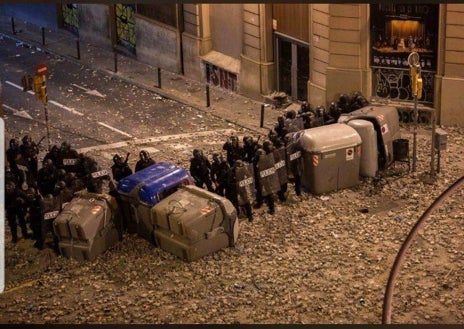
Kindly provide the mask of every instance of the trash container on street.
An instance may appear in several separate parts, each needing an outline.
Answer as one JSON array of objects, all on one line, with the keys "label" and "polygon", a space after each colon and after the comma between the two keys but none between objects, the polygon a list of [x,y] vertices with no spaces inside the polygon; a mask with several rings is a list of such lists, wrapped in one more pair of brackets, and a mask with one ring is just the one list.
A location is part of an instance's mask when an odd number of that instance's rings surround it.
[{"label": "trash container on street", "polygon": [[303,185],[306,189],[315,194],[320,194],[357,185],[359,182],[361,147],[362,141],[360,136],[355,129],[345,124],[336,123],[329,125],[307,129],[299,133],[298,141],[303,151],[302,153],[304,170],[302,180]]},{"label": "trash container on street", "polygon": [[376,177],[378,170],[378,156],[377,139],[377,135],[372,122],[365,120],[359,120],[357,119],[348,121],[348,125],[356,130],[360,136],[362,141],[360,165],[360,175],[364,177]]},{"label": "trash container on street", "polygon": [[58,237],[60,251],[63,256],[79,260],[93,260],[98,256],[117,243],[119,236],[118,227],[120,220],[120,215],[118,206],[116,200],[111,195],[85,192],[78,192],[72,200],[67,204],[54,221],[54,229],[55,233]]},{"label": "trash container on street", "polygon": [[151,242],[154,242],[153,235],[154,225],[150,219],[151,208],[163,199],[176,191],[181,186],[195,183],[187,170],[172,163],[164,162],[159,162],[135,173],[120,180],[118,184],[118,192],[121,197],[121,201],[123,212],[127,222],[127,230],[131,233],[136,233]]},{"label": "trash container on street", "polygon": [[192,261],[227,247],[234,247],[237,240],[240,228],[236,210],[231,202],[225,198],[194,185],[182,187],[174,193],[160,202],[152,208],[153,221],[155,225],[154,236],[157,246],[187,261]]},{"label": "trash container on street", "polygon": [[346,123],[354,119],[360,119],[367,120],[373,123],[377,134],[378,160],[379,169],[382,170],[387,168],[394,162],[393,145],[393,141],[397,139],[401,138],[398,110],[394,107],[388,106],[367,106],[349,113],[341,115],[338,121],[340,123]]}]

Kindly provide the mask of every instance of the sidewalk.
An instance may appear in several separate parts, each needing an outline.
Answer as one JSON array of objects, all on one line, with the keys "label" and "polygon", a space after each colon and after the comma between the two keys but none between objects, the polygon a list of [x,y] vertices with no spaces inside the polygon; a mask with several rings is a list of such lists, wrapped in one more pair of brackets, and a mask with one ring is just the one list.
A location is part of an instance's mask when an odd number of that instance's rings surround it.
[{"label": "sidewalk", "polygon": [[[206,84],[198,81],[188,79],[181,75],[166,71],[160,69],[161,84],[159,89],[158,68],[150,66],[118,53],[117,57],[111,49],[105,49],[93,44],[79,42],[79,52],[77,37],[65,30],[45,30],[43,35],[41,27],[20,20],[15,18],[15,34],[12,29],[11,16],[0,16],[0,37],[9,38],[45,52],[62,57],[66,59],[147,90],[151,91],[161,96],[222,118],[230,122],[264,135],[272,128],[277,121],[277,116],[281,114],[283,110],[266,105],[264,109],[263,129],[260,127],[261,121],[261,107],[263,103],[214,87],[210,87],[210,106],[207,108]],[[44,35],[45,45],[42,45]]]}]

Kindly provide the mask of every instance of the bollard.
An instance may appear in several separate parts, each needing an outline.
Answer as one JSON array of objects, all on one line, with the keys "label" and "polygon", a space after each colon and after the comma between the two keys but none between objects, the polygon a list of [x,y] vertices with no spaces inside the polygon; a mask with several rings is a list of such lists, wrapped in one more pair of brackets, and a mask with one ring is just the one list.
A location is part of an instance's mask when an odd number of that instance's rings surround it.
[{"label": "bollard", "polygon": [[43,27],[41,28],[42,36],[42,46],[45,46],[45,28]]},{"label": "bollard", "polygon": [[118,53],[114,52],[114,71],[116,74],[118,69],[117,64],[117,54]]},{"label": "bollard", "polygon": [[16,34],[15,25],[14,17],[12,15],[11,19],[12,33],[15,34]]},{"label": "bollard", "polygon": [[263,128],[264,120],[264,113],[265,105],[263,104],[261,104],[261,110],[260,123],[260,127]]},{"label": "bollard", "polygon": [[207,84],[206,87],[206,107],[210,107],[210,91],[209,84]]},{"label": "bollard", "polygon": [[157,70],[158,87],[159,88],[161,89],[161,68],[158,67]]},{"label": "bollard", "polygon": [[80,43],[79,39],[76,39],[77,56],[78,61],[79,60],[81,59],[80,52]]}]

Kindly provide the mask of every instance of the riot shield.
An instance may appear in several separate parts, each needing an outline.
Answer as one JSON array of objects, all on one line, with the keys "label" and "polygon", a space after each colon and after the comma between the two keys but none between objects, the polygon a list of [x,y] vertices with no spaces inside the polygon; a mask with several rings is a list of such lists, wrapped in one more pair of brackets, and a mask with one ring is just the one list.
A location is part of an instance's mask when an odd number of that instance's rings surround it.
[{"label": "riot shield", "polygon": [[258,161],[257,165],[259,177],[259,184],[258,188],[260,188],[262,196],[266,196],[275,193],[280,190],[280,185],[279,178],[276,171],[275,167],[274,154],[270,153],[265,155],[261,155]]},{"label": "riot shield", "polygon": [[286,183],[288,183],[288,178],[286,162],[286,151],[284,147],[280,147],[282,148],[275,149],[273,152],[275,164],[275,168],[279,179],[280,185],[282,185]]},{"label": "riot shield", "polygon": [[287,143],[286,149],[286,155],[288,175],[290,175],[293,177],[296,175],[301,176],[302,174],[303,169],[302,152],[297,141],[291,140],[291,141]]},{"label": "riot shield", "polygon": [[254,175],[253,165],[250,163],[244,163],[240,166],[237,166],[235,174],[236,175],[237,185],[238,201],[239,205],[243,205],[247,203],[251,203],[254,199],[254,192],[255,188]]}]

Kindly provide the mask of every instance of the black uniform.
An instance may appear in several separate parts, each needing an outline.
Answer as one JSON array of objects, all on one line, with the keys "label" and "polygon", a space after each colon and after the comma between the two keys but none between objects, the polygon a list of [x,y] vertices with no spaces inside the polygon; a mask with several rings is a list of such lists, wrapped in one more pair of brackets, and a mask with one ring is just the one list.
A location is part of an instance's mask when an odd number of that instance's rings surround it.
[{"label": "black uniform", "polygon": [[[245,188],[245,186],[241,186],[241,178],[238,171],[242,168],[247,165],[244,161],[238,160],[231,169],[229,174],[226,192],[226,196],[231,202],[237,210],[237,215],[240,216],[240,210],[242,206],[249,221],[249,222],[253,221],[253,215],[252,211],[250,195],[245,191],[245,193],[241,193],[240,188]],[[254,187],[253,182],[249,182],[249,186]],[[248,178],[252,179],[252,175]],[[243,195],[243,197],[239,197],[239,195]]]},{"label": "black uniform", "polygon": [[58,180],[58,170],[54,165],[51,159],[48,159],[44,161],[43,167],[38,171],[37,185],[39,192],[43,195],[52,194],[54,190],[55,185]]},{"label": "black uniform", "polygon": [[62,160],[63,168],[68,172],[77,172],[79,166],[78,163],[79,159],[79,155],[77,151],[74,149],[72,149],[70,144],[66,142],[62,142],[59,155],[61,162]]},{"label": "black uniform", "polygon": [[[103,189],[103,180],[108,180],[110,179],[108,171],[104,170],[101,170],[96,161],[92,158],[88,156],[81,156],[81,172],[81,176],[80,178],[84,186],[89,192],[96,193],[102,193]],[[130,171],[129,175],[133,173]],[[128,166],[126,167],[130,170]]]},{"label": "black uniform", "polygon": [[[262,173],[263,168],[261,168],[263,160],[263,157],[267,155],[263,149],[258,149],[255,157],[253,161],[256,189],[256,200],[255,209],[259,209],[265,201],[269,209],[269,214],[274,214],[275,212],[274,198],[272,190],[279,190],[274,186],[265,186],[264,180],[260,177]],[[274,162],[272,157],[272,167],[274,166]],[[275,174],[275,167],[273,176]]]},{"label": "black uniform", "polygon": [[130,175],[133,173],[127,163],[129,155],[129,153],[128,153],[125,160],[122,159],[118,154],[114,155],[113,160],[114,163],[111,168],[112,172],[113,178],[116,182],[120,181],[121,179]]},{"label": "black uniform", "polygon": [[235,136],[231,136],[225,144],[224,142],[222,149],[226,151],[226,155],[227,161],[231,167],[234,163],[237,160],[241,160],[243,157],[243,147],[239,142],[238,138]]},{"label": "black uniform", "polygon": [[53,163],[57,169],[62,169],[63,167],[63,162],[60,153],[60,149],[57,145],[53,145],[49,152],[48,151],[43,160],[43,162],[44,162],[49,159],[50,159],[54,162]]},{"label": "black uniform", "polygon": [[148,152],[144,150],[142,150],[139,155],[140,156],[140,160],[136,162],[135,171],[133,172],[137,172],[150,166],[156,163],[150,156]]},{"label": "black uniform", "polygon": [[211,165],[211,179],[215,186],[215,191],[218,195],[225,196],[226,191],[230,172],[230,167],[228,163],[221,154],[213,154],[213,161]]},{"label": "black uniform", "polygon": [[250,136],[244,136],[243,141],[243,151],[244,157],[243,155],[243,160],[251,164],[258,148],[260,148],[258,141],[256,141]]},{"label": "black uniform", "polygon": [[9,225],[12,237],[12,242],[15,243],[18,241],[17,228],[19,223],[22,232],[23,238],[29,238],[30,236],[27,231],[26,221],[27,207],[27,197],[24,191],[23,191],[16,186],[11,182],[6,183],[5,200],[5,208],[7,220]]},{"label": "black uniform", "polygon": [[29,136],[27,135],[23,137],[22,142],[23,142],[21,146],[20,147],[20,151],[23,158],[26,162],[28,168],[30,172],[34,178],[37,177],[38,169],[38,159],[37,157],[39,152],[38,147],[32,140]]},{"label": "black uniform", "polygon": [[41,208],[42,200],[42,196],[38,193],[36,193],[33,199],[30,204],[29,212],[29,216],[30,226],[33,233],[33,239],[35,240],[34,247],[42,251],[44,243],[43,220],[42,206]]},{"label": "black uniform", "polygon": [[211,165],[209,161],[206,156],[204,156],[200,150],[195,149],[193,152],[193,157],[190,161],[190,172],[195,181],[195,185],[202,188],[205,184],[209,192],[214,192],[211,179],[210,173],[211,169]]}]

